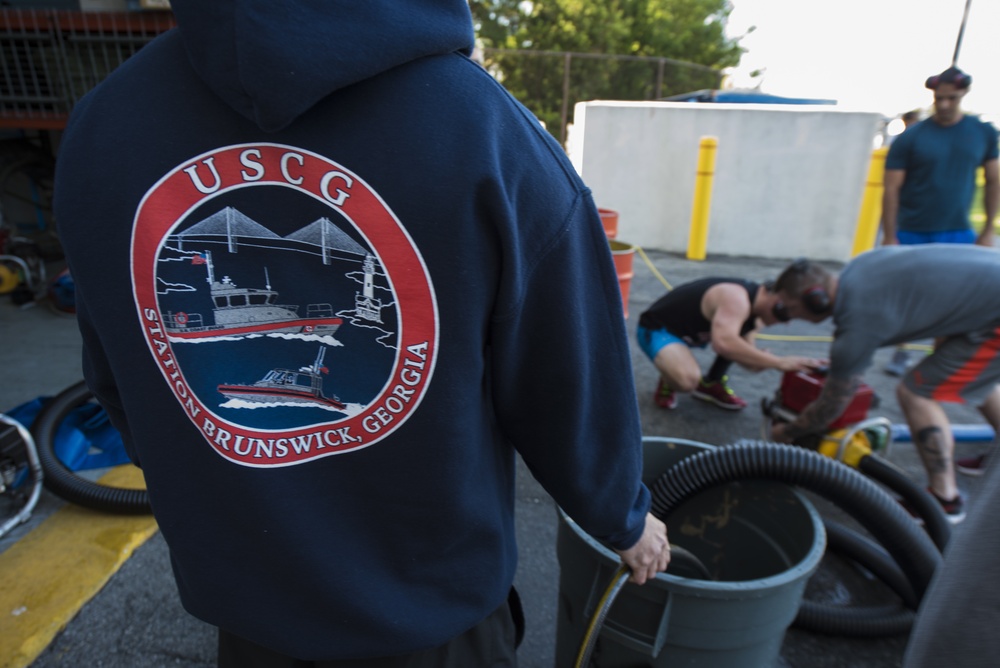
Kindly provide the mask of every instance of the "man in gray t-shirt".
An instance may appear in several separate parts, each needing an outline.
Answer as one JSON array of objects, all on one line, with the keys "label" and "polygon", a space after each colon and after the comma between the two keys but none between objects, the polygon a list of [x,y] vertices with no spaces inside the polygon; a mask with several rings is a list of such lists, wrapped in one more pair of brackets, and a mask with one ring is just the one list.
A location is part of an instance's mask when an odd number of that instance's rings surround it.
[{"label": "man in gray t-shirt", "polygon": [[931,245],[881,247],[854,258],[837,277],[812,263],[804,263],[805,269],[786,283],[789,289],[785,305],[791,316],[820,322],[826,315],[808,312],[807,305],[789,295],[807,293],[809,283],[826,292],[831,303],[830,312],[836,325],[831,349],[829,375],[821,395],[791,423],[774,426],[773,439],[787,442],[809,433],[820,432],[846,409],[878,347],[929,338],[938,339],[933,353],[907,372],[897,389],[898,402],[906,418],[929,479],[929,490],[940,502],[952,523],[964,519],[964,503],[956,485],[953,456],[954,442],[948,420],[939,402],[965,402],[976,406],[995,430],[1000,431],[1000,296],[1000,252],[977,246]]}]

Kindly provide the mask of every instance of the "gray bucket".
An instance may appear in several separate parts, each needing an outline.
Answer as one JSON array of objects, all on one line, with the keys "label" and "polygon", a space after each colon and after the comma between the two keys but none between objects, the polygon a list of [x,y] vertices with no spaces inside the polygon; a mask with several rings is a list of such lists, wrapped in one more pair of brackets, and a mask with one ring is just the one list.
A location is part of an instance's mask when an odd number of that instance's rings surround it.
[{"label": "gray bucket", "polygon": [[[708,568],[715,580],[704,580],[695,570],[674,566],[643,586],[627,583],[615,601],[599,635],[591,661],[600,668],[652,667],[763,668],[777,663],[785,632],[796,616],[806,583],[819,565],[827,545],[821,517],[807,499],[786,484],[763,481],[746,481],[718,486],[702,492],[678,508],[667,521],[670,542],[689,550]],[[584,533],[560,508],[557,546],[560,574],[556,656],[557,668],[573,666],[589,621],[621,561],[616,553]],[[711,446],[681,439],[644,437],[644,482],[649,486],[672,465]]]}]

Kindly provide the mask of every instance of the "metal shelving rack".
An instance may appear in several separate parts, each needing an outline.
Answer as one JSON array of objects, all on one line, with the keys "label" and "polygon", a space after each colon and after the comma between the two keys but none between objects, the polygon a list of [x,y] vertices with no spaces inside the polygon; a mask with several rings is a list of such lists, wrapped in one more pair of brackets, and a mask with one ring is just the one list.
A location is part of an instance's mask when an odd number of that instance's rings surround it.
[{"label": "metal shelving rack", "polygon": [[173,15],[166,11],[140,12],[92,12],[61,10],[0,9],[0,128],[55,130],[64,128],[73,105],[119,65],[158,35],[175,26]]}]

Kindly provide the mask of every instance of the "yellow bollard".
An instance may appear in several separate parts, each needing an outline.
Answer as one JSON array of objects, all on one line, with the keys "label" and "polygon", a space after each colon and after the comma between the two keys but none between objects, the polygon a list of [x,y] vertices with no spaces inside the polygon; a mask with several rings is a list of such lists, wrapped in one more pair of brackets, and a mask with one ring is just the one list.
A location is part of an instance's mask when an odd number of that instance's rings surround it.
[{"label": "yellow bollard", "polygon": [[855,256],[874,247],[880,225],[881,205],[884,186],[884,166],[889,147],[880,147],[873,152],[867,177],[851,255]]},{"label": "yellow bollard", "polygon": [[705,260],[706,254],[711,194],[714,176],[718,139],[712,136],[703,136],[700,142],[692,214],[687,253],[687,259],[698,260]]}]

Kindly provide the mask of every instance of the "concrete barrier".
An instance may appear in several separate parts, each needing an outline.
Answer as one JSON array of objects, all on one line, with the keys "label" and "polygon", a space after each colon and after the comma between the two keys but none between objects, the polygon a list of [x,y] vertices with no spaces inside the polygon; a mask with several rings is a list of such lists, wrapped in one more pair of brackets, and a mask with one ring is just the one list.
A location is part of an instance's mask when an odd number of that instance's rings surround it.
[{"label": "concrete barrier", "polygon": [[595,201],[620,213],[618,237],[648,249],[684,253],[688,245],[699,142],[704,135],[718,138],[707,253],[774,258],[806,256],[817,260],[847,261],[850,257],[874,141],[882,117],[876,112],[849,111],[830,106],[594,101],[577,104],[568,151],[572,162],[594,193]]}]

